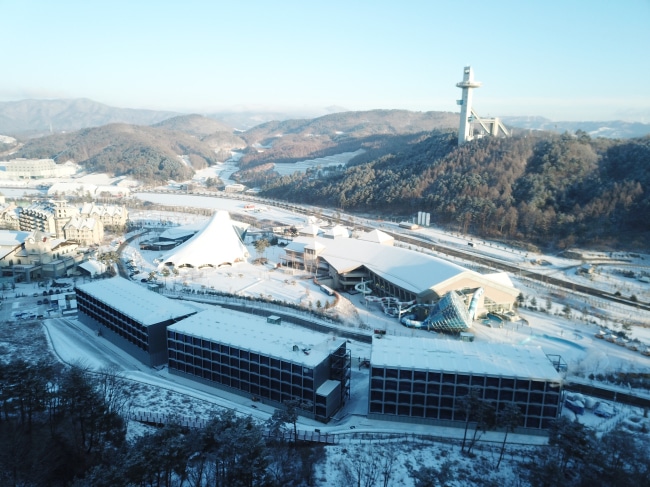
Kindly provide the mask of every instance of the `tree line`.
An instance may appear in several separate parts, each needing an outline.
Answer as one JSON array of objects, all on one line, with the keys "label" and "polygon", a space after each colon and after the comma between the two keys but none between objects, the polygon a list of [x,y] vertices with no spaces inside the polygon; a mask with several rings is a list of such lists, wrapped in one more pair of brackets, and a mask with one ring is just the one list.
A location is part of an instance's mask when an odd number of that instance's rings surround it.
[{"label": "tree line", "polygon": [[380,217],[397,216],[410,219],[417,211],[430,212],[432,224],[485,238],[528,241],[547,247],[564,248],[583,243],[629,247],[644,247],[650,237],[650,228],[644,218],[650,209],[650,137],[629,140],[593,139],[583,132],[572,134],[528,133],[505,139],[483,138],[458,147],[454,131],[430,133],[420,141],[365,163],[349,165],[345,171],[321,178],[299,173],[270,180],[263,190],[265,196],[301,203],[340,208],[349,211],[378,213]]},{"label": "tree line", "polygon": [[[264,423],[228,410],[215,411],[203,428],[189,428],[173,423],[135,435],[128,435],[127,418],[132,399],[127,381],[114,369],[107,368],[95,373],[78,364],[66,366],[46,360],[31,363],[16,359],[0,365],[0,484],[8,486],[54,486],[93,487],[133,486],[148,487],[292,487],[315,486],[317,467],[326,457],[325,447],[298,441],[297,424],[301,403],[287,402]],[[635,435],[617,430],[598,436],[591,428],[562,416],[552,425],[547,446],[513,450],[507,466],[517,485],[537,487],[554,486],[650,486],[650,454],[646,434]],[[464,434],[460,448],[469,462],[464,465],[450,459],[441,461],[438,466],[407,464],[408,473],[418,487],[446,485],[454,481],[466,485],[495,485],[495,472],[502,468],[508,435],[520,424],[521,413],[515,405],[496,412],[491,404],[472,390],[458,405],[465,414]],[[390,443],[374,449],[358,445],[340,459],[339,471],[347,485],[393,485],[399,445]],[[505,434],[493,464],[485,471],[478,471],[475,448],[483,433],[498,427]],[[319,482],[337,482],[321,471]]]}]

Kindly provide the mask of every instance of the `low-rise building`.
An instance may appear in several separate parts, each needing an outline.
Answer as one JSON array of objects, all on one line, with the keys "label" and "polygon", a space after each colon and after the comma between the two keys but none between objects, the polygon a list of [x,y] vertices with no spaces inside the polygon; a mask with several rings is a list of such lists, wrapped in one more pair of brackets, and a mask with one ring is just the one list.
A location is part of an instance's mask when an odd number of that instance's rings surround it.
[{"label": "low-rise building", "polygon": [[146,365],[153,366],[164,365],[167,361],[167,339],[166,330],[168,326],[195,313],[196,310],[177,300],[170,299],[123,278],[117,277],[80,285],[75,288],[79,321],[129,353]]},{"label": "low-rise building", "polygon": [[370,360],[369,417],[375,419],[413,421],[442,425],[463,425],[467,419],[464,403],[473,388],[477,393],[477,397],[493,406],[497,413],[510,403],[514,403],[521,411],[523,429],[547,429],[560,414],[563,383],[560,375],[550,360],[539,347],[514,346],[509,344],[483,343],[423,338],[384,336],[373,340]]},{"label": "low-rise building", "polygon": [[265,317],[219,308],[199,312],[168,327],[169,373],[201,381],[207,384],[279,406],[294,400],[303,415],[327,422],[344,404],[350,393],[350,356],[345,339],[333,337],[283,323],[279,320],[270,323]]}]

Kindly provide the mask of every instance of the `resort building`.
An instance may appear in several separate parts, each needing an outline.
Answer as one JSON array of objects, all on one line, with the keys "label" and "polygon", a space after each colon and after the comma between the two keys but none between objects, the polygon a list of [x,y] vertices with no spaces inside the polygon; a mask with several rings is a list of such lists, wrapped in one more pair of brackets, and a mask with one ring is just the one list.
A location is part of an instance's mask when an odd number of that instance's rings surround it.
[{"label": "resort building", "polygon": [[[166,266],[178,268],[198,268],[208,267],[217,268],[224,265],[231,266],[245,261],[249,255],[248,251],[243,242],[244,236],[248,225],[234,222],[230,219],[229,213],[225,211],[217,211],[203,228],[180,245],[161,257],[159,266],[160,270]],[[151,246],[157,246],[161,249],[165,249],[165,242],[160,238],[145,244]],[[176,231],[177,236],[180,231]]]},{"label": "resort building", "polygon": [[78,252],[78,243],[51,237],[49,233],[34,231],[28,232],[9,230],[0,230],[0,270],[2,275],[12,277],[15,282],[31,282],[38,279],[67,276],[74,271],[77,265],[83,261],[84,256]]},{"label": "resort building", "polygon": [[167,340],[166,330],[168,326],[195,313],[196,310],[179,301],[170,299],[123,278],[116,277],[80,285],[75,288],[78,310],[78,318],[82,323],[147,365],[152,366],[164,365],[167,361]]},{"label": "resort building", "polygon": [[104,237],[104,227],[99,219],[79,217],[75,216],[63,228],[65,238],[69,240],[74,241],[84,246],[89,246],[101,242]]},{"label": "resort building", "polygon": [[78,168],[72,163],[57,164],[53,159],[31,159],[19,158],[5,162],[0,162],[0,179],[38,179],[68,177],[74,175]]},{"label": "resort building", "polygon": [[298,237],[287,245],[280,262],[283,266],[308,270],[318,278],[319,282],[339,291],[360,291],[378,298],[390,298],[400,302],[411,302],[427,305],[435,304],[450,292],[457,292],[468,308],[473,297],[477,294],[476,316],[492,311],[512,311],[519,292],[513,285],[506,273],[480,274],[437,257],[420,252],[393,246],[391,241],[371,232],[367,238],[342,238]]},{"label": "resort building", "polygon": [[561,412],[562,380],[551,359],[538,347],[519,347],[507,344],[482,343],[423,338],[385,336],[373,341],[370,360],[369,419],[397,420],[444,425],[463,425],[467,419],[463,404],[472,389],[476,389],[479,398],[491,404],[497,412],[510,403],[517,404],[522,414],[521,427],[529,429],[547,429]]},{"label": "resort building", "polygon": [[109,228],[121,229],[125,227],[128,219],[128,212],[125,206],[109,205],[98,205],[94,203],[84,203],[80,210],[80,216],[84,218],[91,218],[100,221],[104,228],[108,227]]},{"label": "resort building", "polygon": [[350,354],[346,347],[346,340],[281,323],[278,317],[263,317],[221,308],[215,308],[200,312],[168,327],[169,372],[278,406],[294,401],[298,406],[302,415],[327,422],[344,404],[350,393]]},{"label": "resort building", "polygon": [[36,201],[19,212],[19,224],[20,230],[27,231],[37,230],[51,234],[56,237],[74,241],[82,245],[100,244],[104,236],[104,225],[117,227],[125,225],[127,220],[127,208],[114,206],[85,205],[80,209],[73,206],[69,206],[66,200],[47,200],[45,201]]}]

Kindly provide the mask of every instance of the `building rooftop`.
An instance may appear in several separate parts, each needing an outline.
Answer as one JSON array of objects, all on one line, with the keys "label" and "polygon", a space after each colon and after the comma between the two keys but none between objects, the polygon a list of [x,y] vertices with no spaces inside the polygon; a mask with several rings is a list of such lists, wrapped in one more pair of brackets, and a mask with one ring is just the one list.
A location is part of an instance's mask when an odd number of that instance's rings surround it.
[{"label": "building rooftop", "polygon": [[340,273],[349,272],[363,265],[381,277],[404,289],[418,294],[448,279],[470,271],[460,266],[436,257],[411,250],[376,243],[352,238],[346,239],[328,239],[317,237],[298,237],[286,248],[299,252],[309,244],[314,245],[319,242],[325,248],[318,254]]},{"label": "building rooftop", "polygon": [[76,286],[77,288],[92,296],[98,301],[118,310],[123,314],[146,326],[195,313],[194,309],[176,300],[172,300],[121,277],[110,278]]},{"label": "building rooftop", "polygon": [[460,341],[426,338],[385,336],[380,339],[373,339],[371,355],[371,366],[402,369],[437,370],[453,373],[561,381],[561,377],[540,347],[520,346],[498,343],[469,343]]},{"label": "building rooftop", "polygon": [[267,323],[267,317],[248,314],[219,307],[214,307],[184,319],[168,327],[168,331],[173,331],[242,349],[310,367],[316,366],[328,357],[330,353],[339,347],[345,340],[284,323],[280,324]]}]

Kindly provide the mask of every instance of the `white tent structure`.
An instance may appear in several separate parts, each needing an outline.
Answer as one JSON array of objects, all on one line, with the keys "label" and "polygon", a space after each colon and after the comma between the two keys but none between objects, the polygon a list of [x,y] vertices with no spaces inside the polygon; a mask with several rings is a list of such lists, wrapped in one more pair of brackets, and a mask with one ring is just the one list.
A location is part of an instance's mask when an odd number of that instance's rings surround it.
[{"label": "white tent structure", "polygon": [[249,254],[240,237],[240,233],[235,228],[235,223],[231,220],[228,211],[217,211],[202,230],[181,245],[172,250],[161,259],[159,268],[166,266],[199,268],[206,267],[218,267],[224,265],[233,265],[238,262],[245,261]]}]

